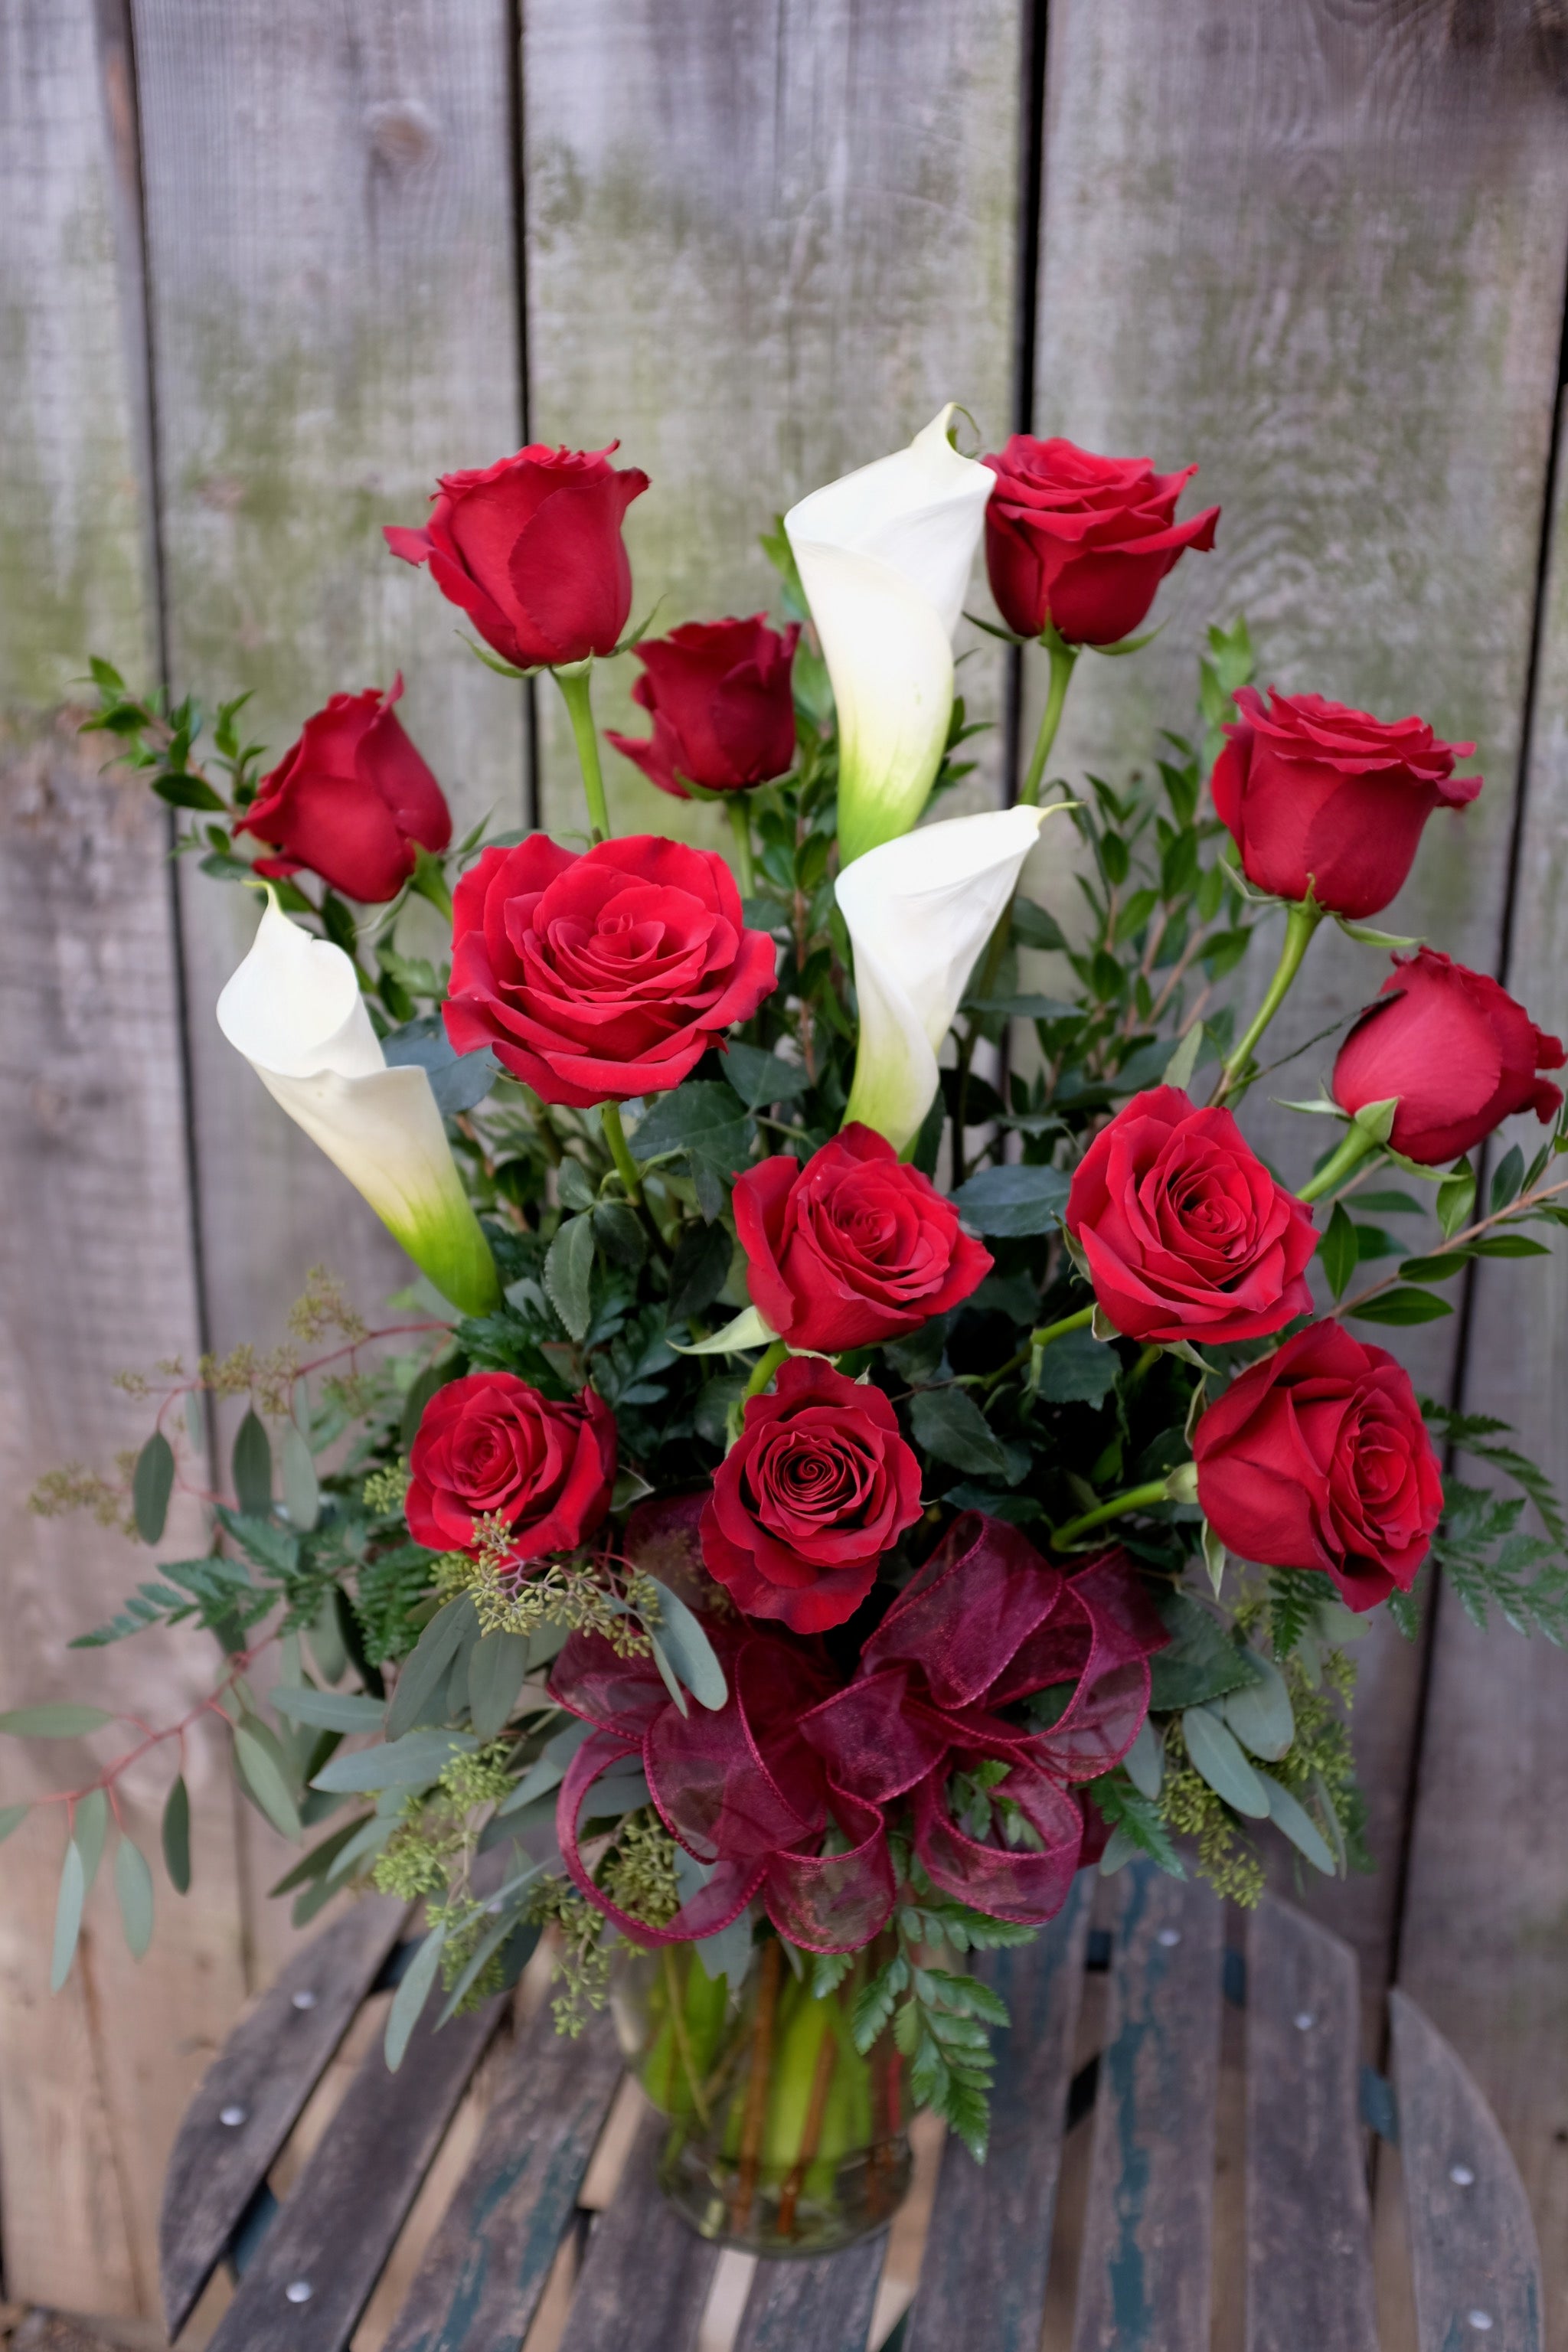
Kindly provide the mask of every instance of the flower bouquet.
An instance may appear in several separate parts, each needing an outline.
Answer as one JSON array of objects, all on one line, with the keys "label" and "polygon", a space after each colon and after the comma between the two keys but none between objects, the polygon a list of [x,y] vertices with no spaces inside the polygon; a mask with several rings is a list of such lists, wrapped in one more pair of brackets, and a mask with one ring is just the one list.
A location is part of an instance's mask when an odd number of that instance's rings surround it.
[{"label": "flower bouquet", "polygon": [[[906,2182],[908,2117],[930,2106],[983,2155],[996,1994],[972,1956],[1031,1937],[1087,1867],[1194,1870],[1248,1903],[1272,1866],[1336,1874],[1365,1864],[1347,1720],[1357,1638],[1380,1606],[1414,1637],[1424,1574],[1447,1573],[1468,1610],[1560,1637],[1568,1618],[1559,1504],[1498,1422],[1421,1402],[1396,1358],[1356,1331],[1447,1314],[1443,1286],[1477,1256],[1532,1256],[1567,1214],[1559,1046],[1491,979],[1365,927],[1405,882],[1427,817],[1481,789],[1430,727],[1253,686],[1246,626],[1210,630],[1196,743],[1173,732],[1148,775],[1047,785],[1052,740],[1079,659],[1131,653],[1162,578],[1217,521],[1176,514],[1188,477],[1020,436],[983,461],[959,454],[945,410],[910,446],[805,498],[766,540],[789,621],[730,618],[634,638],[622,518],[647,479],[597,455],[537,448],[441,483],[427,527],[385,534],[467,617],[490,669],[554,681],[569,709],[586,801],[583,831],[453,835],[445,798],[386,691],[336,695],[268,772],[229,702],[199,758],[200,713],[139,697],[100,662],[97,726],[189,822],[178,848],[266,895],[254,945],[217,1003],[223,1033],[408,1251],[421,1276],[375,1329],[318,1273],[279,1345],[133,1379],[154,1426],[116,1480],[72,1466],[41,1482],[38,1508],[87,1504],[156,1547],[176,1487],[201,1496],[211,1540],[199,1558],[162,1561],[83,1647],[186,1623],[218,1641],[214,1691],[246,1796],[306,1851],[278,1883],[300,1922],[365,1883],[424,1905],[425,1936],[390,2007],[389,2064],[428,2003],[447,2017],[510,1984],[548,1931],[563,2031],[609,2001],[643,2085],[670,2117],[665,2185],[700,2230],[762,2248],[823,2249],[885,2219]],[[1392,973],[1339,1047],[1299,1165],[1276,1173],[1237,1125],[1274,1015],[1324,922],[1395,950]],[[939,798],[966,772],[952,646],[983,532],[1000,635],[1047,665],[1045,714],[1016,806],[944,818]],[[649,733],[608,740],[666,793],[723,804],[733,854],[611,832],[591,696],[595,664],[630,650]],[[67,1840],[54,1972],[62,1981],[129,1757],[184,1742],[169,1725],[59,1795]],[[152,1933],[152,1871],[121,1833],[112,1872],[133,1946]],[[1254,929],[1280,924],[1278,968],[1255,1009],[1229,1000]],[[1550,1130],[1531,1161],[1515,1143],[1478,1193],[1476,1148],[1521,1111]],[[176,1769],[163,1831],[169,1880],[189,1883],[188,1797]],[[224,1477],[211,1470],[204,1399],[240,1417]],[[90,1707],[5,1717],[14,1733],[105,1727]]]}]

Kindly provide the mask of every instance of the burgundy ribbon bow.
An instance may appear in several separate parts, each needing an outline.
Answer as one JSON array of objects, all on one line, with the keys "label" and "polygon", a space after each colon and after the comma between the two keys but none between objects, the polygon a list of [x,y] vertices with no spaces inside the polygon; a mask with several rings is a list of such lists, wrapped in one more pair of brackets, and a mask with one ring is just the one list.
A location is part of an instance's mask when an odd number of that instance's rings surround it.
[{"label": "burgundy ribbon bow", "polygon": [[[633,1940],[650,1946],[717,1934],[759,1895],[780,1935],[809,1950],[858,1949],[887,1922],[898,1891],[882,1812],[897,1798],[910,1797],[918,1855],[935,1885],[994,1916],[1039,1925],[1064,1902],[1084,1843],[1082,1803],[1068,1784],[1107,1771],[1131,1746],[1148,1709],[1149,1657],[1167,1638],[1123,1553],[1110,1552],[1070,1579],[1048,1566],[1015,1528],[967,1512],[900,1596],[867,1644],[855,1680],[843,1685],[816,1648],[779,1633],[709,1623],[730,1687],[723,1709],[679,1712],[651,1659],[619,1659],[603,1636],[573,1634],[551,1677],[553,1696],[595,1728],[573,1759],[557,1801],[558,1841],[573,1882]],[[594,1784],[618,1761],[639,1756],[656,1808],[679,1845],[710,1870],[706,1884],[660,1928],[619,1910],[591,1880],[577,1837]],[[1041,1841],[1039,1852],[992,1846],[963,1832],[950,1819],[942,1792],[949,1772],[993,1758],[1010,1768],[1000,1792],[1016,1801]],[[998,1710],[1047,1688],[1078,1684],[1056,1721],[1033,1730],[1005,1722]]]}]

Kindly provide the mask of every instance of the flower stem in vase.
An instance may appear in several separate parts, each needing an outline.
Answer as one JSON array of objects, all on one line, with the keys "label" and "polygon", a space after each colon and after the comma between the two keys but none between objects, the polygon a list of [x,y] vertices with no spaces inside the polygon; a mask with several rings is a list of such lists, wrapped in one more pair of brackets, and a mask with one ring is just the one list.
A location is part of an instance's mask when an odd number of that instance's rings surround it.
[{"label": "flower stem in vase", "polygon": [[754,2200],[764,2125],[766,2116],[776,2008],[783,1954],[778,1941],[770,1937],[760,1954],[757,2006],[749,2076],[742,2125],[740,2159],[731,2210],[731,2228],[738,2232],[747,2225]]},{"label": "flower stem in vase", "polygon": [[781,2191],[777,2224],[781,2236],[794,2236],[797,2201],[809,2168],[821,2143],[829,2095],[839,2054],[837,2036],[827,2021],[818,2043],[797,2155]]}]

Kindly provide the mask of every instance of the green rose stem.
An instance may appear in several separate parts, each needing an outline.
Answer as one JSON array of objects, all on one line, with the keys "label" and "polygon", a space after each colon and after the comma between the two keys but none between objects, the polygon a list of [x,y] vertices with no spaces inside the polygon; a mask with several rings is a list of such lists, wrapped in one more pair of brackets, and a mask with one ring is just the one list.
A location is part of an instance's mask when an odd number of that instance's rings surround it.
[{"label": "green rose stem", "polygon": [[[1047,701],[1027,772],[1018,795],[1019,804],[1038,806],[1045,769],[1058,732],[1079,651],[1052,632],[1041,637],[1049,656],[1050,676]],[[973,1019],[958,1047],[953,1139],[953,1174],[955,1187],[963,1181],[966,1173],[963,1146],[972,1059],[979,1030]],[[993,993],[1009,937],[1011,908],[1010,903],[989,940],[973,993],[985,999]]]},{"label": "green rose stem", "polygon": [[739,2166],[731,2211],[731,2227],[738,2231],[746,2227],[755,2194],[763,2135],[766,2117],[774,2023],[783,1950],[776,1938],[769,1937],[760,1956],[755,2024],[742,2126]]},{"label": "green rose stem", "polygon": [[1377,1139],[1363,1127],[1352,1123],[1342,1142],[1323,1166],[1307,1183],[1300,1188],[1297,1197],[1304,1202],[1312,1202],[1335,1189],[1369,1151],[1381,1148]]},{"label": "green rose stem", "polygon": [[1054,1549],[1065,1548],[1100,1525],[1139,1509],[1172,1499],[1167,1480],[1159,1479],[1136,1486],[1069,1521],[1053,1531],[1051,1541]]},{"label": "green rose stem", "polygon": [[566,704],[584,784],[592,835],[595,845],[610,838],[610,830],[596,731],[591,709],[591,657],[582,663],[555,669],[552,672]]},{"label": "green rose stem", "polygon": [[1046,765],[1054,744],[1079,648],[1069,646],[1051,630],[1041,637],[1049,657],[1050,667],[1047,698],[1028,769],[1018,796],[1021,804],[1038,805]]},{"label": "green rose stem", "polygon": [[1325,912],[1310,898],[1289,905],[1284,940],[1277,967],[1262,1002],[1246,1033],[1226,1062],[1210,1107],[1219,1106],[1238,1084],[1257,1045],[1282,1003],[1300,967],[1308,946]]},{"label": "green rose stem", "polygon": [[1092,1303],[1082,1309],[1034,1330],[1030,1335],[1028,1344],[990,1374],[980,1376],[979,1385],[988,1390],[1038,1354],[1056,1339],[1091,1325],[1096,1307]]},{"label": "green rose stem", "polygon": [[762,1394],[789,1352],[785,1342],[783,1339],[775,1339],[764,1352],[753,1369],[742,1391],[742,1402]]},{"label": "green rose stem", "polygon": [[642,1190],[639,1171],[626,1138],[618,1102],[607,1099],[600,1107],[601,1119],[613,1160],[620,1176],[629,1202],[635,1207],[642,1208],[646,1205]]},{"label": "green rose stem", "polygon": [[726,794],[729,822],[732,835],[737,877],[742,899],[755,896],[755,879],[749,810],[745,794],[738,791]]}]

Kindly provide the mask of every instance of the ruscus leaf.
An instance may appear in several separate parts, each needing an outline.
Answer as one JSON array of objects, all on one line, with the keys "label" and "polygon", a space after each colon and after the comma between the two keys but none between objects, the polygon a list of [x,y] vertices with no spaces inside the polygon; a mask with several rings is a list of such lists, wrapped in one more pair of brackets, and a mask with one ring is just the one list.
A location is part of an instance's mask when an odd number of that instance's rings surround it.
[{"label": "ruscus leaf", "polygon": [[129,1838],[121,1836],[115,1856],[115,1885],[127,1944],[134,1958],[141,1960],[151,1943],[154,1914],[154,1897],[152,1875],[144,1856]]},{"label": "ruscus leaf", "polygon": [[175,1461],[171,1444],[161,1432],[154,1432],[142,1446],[137,1457],[132,1482],[132,1510],[138,1534],[147,1545],[156,1544],[163,1536],[175,1475]]},{"label": "ruscus leaf", "polygon": [[163,1814],[161,1839],[165,1868],[172,1885],[182,1895],[187,1893],[191,1885],[190,1814],[188,1790],[182,1775],[177,1777],[171,1786]]}]

